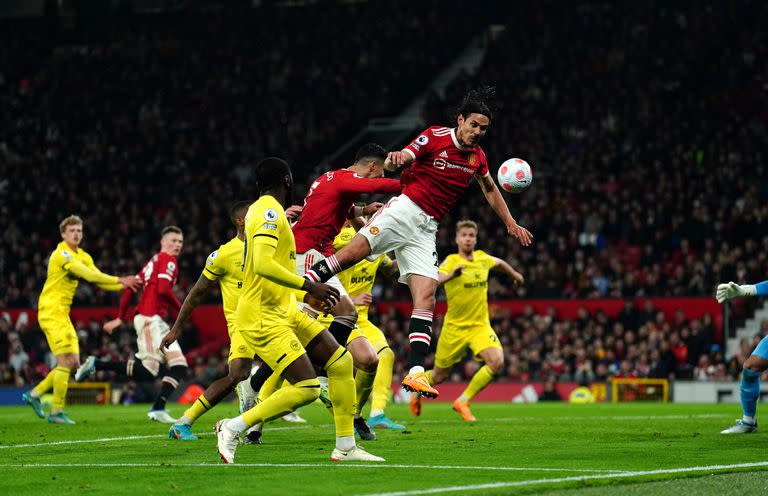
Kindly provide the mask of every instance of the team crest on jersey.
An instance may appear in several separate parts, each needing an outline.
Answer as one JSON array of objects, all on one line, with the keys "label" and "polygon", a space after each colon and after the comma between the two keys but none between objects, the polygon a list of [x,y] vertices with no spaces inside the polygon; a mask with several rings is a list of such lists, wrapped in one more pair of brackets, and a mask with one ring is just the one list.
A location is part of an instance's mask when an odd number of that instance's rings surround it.
[{"label": "team crest on jersey", "polygon": [[469,155],[468,160],[469,164],[473,166],[475,165],[477,161],[477,157],[476,154],[473,153]]},{"label": "team crest on jersey", "polygon": [[370,233],[373,235],[377,235],[379,232],[380,231],[378,227],[374,226],[373,225],[370,229]]},{"label": "team crest on jersey", "polygon": [[426,145],[427,144],[429,140],[427,136],[425,135],[420,135],[415,141],[416,141],[416,143],[422,146]]},{"label": "team crest on jersey", "polygon": [[275,209],[269,208],[271,209],[267,209],[264,213],[264,218],[268,221],[273,222],[277,220],[278,216],[277,212]]}]

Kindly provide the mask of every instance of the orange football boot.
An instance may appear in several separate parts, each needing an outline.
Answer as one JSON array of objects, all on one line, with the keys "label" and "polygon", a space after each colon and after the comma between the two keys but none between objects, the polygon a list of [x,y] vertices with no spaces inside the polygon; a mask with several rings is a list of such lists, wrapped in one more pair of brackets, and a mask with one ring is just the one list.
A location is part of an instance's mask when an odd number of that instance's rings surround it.
[{"label": "orange football boot", "polygon": [[410,392],[419,394],[433,399],[438,397],[439,393],[436,389],[431,386],[428,380],[425,371],[413,374],[409,374],[403,379],[402,384],[403,388]]},{"label": "orange football boot", "polygon": [[421,398],[420,394],[411,394],[410,405],[410,410],[414,416],[420,416],[422,407]]},{"label": "orange football boot", "polygon": [[469,407],[469,402],[464,402],[456,399],[453,404],[453,410],[457,411],[461,415],[463,420],[473,422],[477,420],[472,413]]}]

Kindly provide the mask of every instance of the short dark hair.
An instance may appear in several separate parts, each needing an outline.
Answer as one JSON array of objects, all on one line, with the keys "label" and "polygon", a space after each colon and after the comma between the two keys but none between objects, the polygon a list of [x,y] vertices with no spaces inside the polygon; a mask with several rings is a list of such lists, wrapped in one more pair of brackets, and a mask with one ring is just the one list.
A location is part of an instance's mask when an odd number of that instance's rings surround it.
[{"label": "short dark hair", "polygon": [[286,175],[290,175],[291,171],[289,164],[283,159],[276,157],[268,157],[258,162],[255,168],[255,175],[258,188],[260,192],[264,191],[279,184]]},{"label": "short dark hair", "polygon": [[161,233],[161,237],[164,236],[169,233],[173,233],[183,235],[182,231],[179,227],[171,225],[172,226],[167,226],[162,229]]},{"label": "short dark hair", "polygon": [[231,206],[230,211],[230,219],[232,223],[236,225],[235,222],[235,218],[240,216],[244,216],[244,211],[245,213],[253,202],[247,201],[239,201]]},{"label": "short dark hair", "polygon": [[495,99],[496,91],[494,86],[483,86],[479,88],[471,90],[466,94],[457,110],[457,114],[461,115],[466,119],[470,114],[475,113],[486,116],[490,121],[493,117],[491,108],[492,104],[491,100]]},{"label": "short dark hair", "polygon": [[381,145],[374,143],[368,143],[361,146],[358,150],[355,157],[355,163],[358,164],[366,162],[369,160],[385,160],[388,154],[386,150]]}]

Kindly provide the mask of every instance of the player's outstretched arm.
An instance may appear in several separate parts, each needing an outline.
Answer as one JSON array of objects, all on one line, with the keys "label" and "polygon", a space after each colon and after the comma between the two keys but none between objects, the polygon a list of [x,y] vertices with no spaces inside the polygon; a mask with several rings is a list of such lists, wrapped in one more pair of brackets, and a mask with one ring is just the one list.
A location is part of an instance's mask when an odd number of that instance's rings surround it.
[{"label": "player's outstretched arm", "polygon": [[480,185],[485,197],[487,201],[502,220],[507,228],[508,233],[518,239],[523,246],[529,246],[532,242],[533,236],[527,229],[519,225],[512,216],[505,201],[489,173],[481,176],[475,176]]},{"label": "player's outstretched arm", "polygon": [[525,281],[524,277],[521,273],[516,270],[508,263],[504,260],[496,257],[494,257],[495,264],[493,269],[499,268],[510,277],[514,280],[517,285],[523,285]]},{"label": "player's outstretched arm", "polygon": [[251,256],[254,258],[254,270],[258,275],[267,279],[274,283],[294,289],[299,289],[305,291],[323,304],[334,306],[339,300],[340,296],[338,290],[325,284],[313,282],[288,270],[274,260],[276,248],[270,244],[254,242]]},{"label": "player's outstretched arm", "polygon": [[118,290],[125,288],[130,288],[137,291],[141,284],[139,279],[135,276],[131,276],[119,277],[106,274],[100,271],[94,266],[88,266],[81,262],[76,260],[72,260],[66,264],[64,268],[71,274],[77,277],[99,286],[105,289]]},{"label": "player's outstretched arm", "polygon": [[185,298],[171,329],[161,342],[160,350],[168,349],[172,343],[178,340],[182,333],[182,329],[187,323],[193,312],[199,305],[208,289],[216,283],[203,275],[202,274]]},{"label": "player's outstretched arm", "polygon": [[719,303],[722,303],[733,298],[749,296],[768,296],[768,280],[766,280],[754,285],[740,285],[734,282],[724,283],[719,284],[716,291],[716,298]]},{"label": "player's outstretched arm", "polygon": [[387,158],[385,159],[384,166],[385,170],[392,172],[414,161],[416,156],[408,149],[402,149],[404,150],[393,152],[389,152]]}]

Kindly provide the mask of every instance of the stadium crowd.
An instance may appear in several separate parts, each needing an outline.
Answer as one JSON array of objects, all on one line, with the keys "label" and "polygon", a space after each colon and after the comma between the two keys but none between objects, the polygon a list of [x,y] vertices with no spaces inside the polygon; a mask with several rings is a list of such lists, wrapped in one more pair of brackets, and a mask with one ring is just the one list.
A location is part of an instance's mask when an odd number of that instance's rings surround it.
[{"label": "stadium crowd", "polygon": [[[86,247],[104,272],[126,274],[137,270],[155,247],[160,227],[173,223],[185,229],[186,247],[180,258],[180,299],[197,277],[208,252],[233,235],[226,212],[229,202],[254,196],[248,167],[265,154],[291,155],[299,202],[316,162],[371,117],[395,113],[461,48],[462,38],[478,32],[485,18],[456,15],[452,1],[420,17],[418,2],[369,3],[279,11],[280,24],[254,16],[247,28],[222,13],[213,13],[202,34],[193,19],[172,17],[78,31],[66,44],[41,26],[14,27],[0,51],[0,159],[7,173],[0,180],[0,308],[33,308],[45,277],[45,259],[58,239],[58,220],[75,211],[85,218]],[[457,77],[444,96],[430,95],[424,110],[425,123],[451,125],[448,111],[468,88],[486,82],[498,86],[499,107],[483,145],[495,169],[504,158],[523,157],[534,166],[534,186],[509,202],[514,215],[537,236],[534,246],[526,249],[509,238],[475,186],[444,221],[437,238],[441,258],[454,251],[452,224],[467,217],[480,224],[479,248],[506,259],[527,277],[522,288],[494,276],[489,285],[490,299],[711,295],[718,280],[760,281],[768,271],[768,181],[763,158],[768,144],[768,47],[756,28],[768,6],[745,2],[707,2],[705,6],[581,1],[572,3],[518,2],[504,7],[507,29],[493,42],[478,73]],[[615,374],[657,377],[736,378],[745,350],[726,358],[709,319],[666,321],[655,312],[640,309],[637,318],[612,320],[600,313],[565,322],[554,315],[492,315],[507,354],[506,379],[598,380]],[[0,318],[0,351],[3,382],[28,383],[52,363],[42,334],[32,326],[14,330]],[[131,351],[132,330],[110,337],[98,332],[100,321],[77,323],[84,348],[125,358]],[[407,323],[400,315],[373,314],[403,357]],[[225,351],[217,358],[196,357],[192,369],[203,384],[224,371]],[[115,298],[82,283],[74,305],[114,305]],[[380,299],[406,299],[407,289],[386,282],[377,289]],[[384,14],[399,30],[367,31]],[[25,42],[39,57],[18,57]],[[710,34],[732,29],[736,35],[725,39]],[[347,39],[329,35],[343,25]],[[184,349],[197,345],[191,331]],[[471,375],[472,369],[456,368],[458,376]],[[277,24],[296,27],[276,34]],[[367,54],[351,61],[344,52]]]}]

